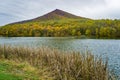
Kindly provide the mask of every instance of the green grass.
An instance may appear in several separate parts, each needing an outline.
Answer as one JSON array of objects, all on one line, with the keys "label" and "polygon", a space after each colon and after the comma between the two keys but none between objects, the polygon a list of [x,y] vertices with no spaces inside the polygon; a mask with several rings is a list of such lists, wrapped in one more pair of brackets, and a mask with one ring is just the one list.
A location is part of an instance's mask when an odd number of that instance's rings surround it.
[{"label": "green grass", "polygon": [[38,70],[26,63],[22,63],[16,62],[12,60],[10,60],[0,59],[0,80],[21,80],[25,79],[30,80],[38,80],[39,78],[39,76],[37,74],[38,71],[36,71]]},{"label": "green grass", "polygon": [[[6,79],[9,77],[14,80],[15,79],[19,80],[19,79],[23,80],[28,79],[26,80],[115,80],[114,78],[110,76],[109,75],[110,71],[108,70],[107,61],[105,62],[104,63],[101,57],[96,57],[89,52],[85,53],[86,54],[81,54],[77,52],[63,52],[53,49],[45,48],[37,48],[35,49],[18,47],[4,46],[0,46],[0,74],[2,74],[0,78]],[[5,78],[6,76],[7,78]],[[111,79],[109,78],[111,77]]]},{"label": "green grass", "polygon": [[0,80],[23,80],[23,77],[19,76],[15,76],[14,74],[9,74],[4,72],[0,72]]}]

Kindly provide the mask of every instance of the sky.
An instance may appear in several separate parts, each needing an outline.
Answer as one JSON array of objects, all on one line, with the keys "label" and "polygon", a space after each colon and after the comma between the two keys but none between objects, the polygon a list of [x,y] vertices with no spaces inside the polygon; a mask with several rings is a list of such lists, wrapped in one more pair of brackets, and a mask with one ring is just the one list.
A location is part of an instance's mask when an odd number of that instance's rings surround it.
[{"label": "sky", "polygon": [[70,13],[74,14],[78,16],[94,19],[120,19],[120,0],[0,0],[0,26],[4,25],[9,23],[16,22],[24,20],[26,20],[38,17],[39,16],[41,16],[56,9],[58,9],[69,12]]}]

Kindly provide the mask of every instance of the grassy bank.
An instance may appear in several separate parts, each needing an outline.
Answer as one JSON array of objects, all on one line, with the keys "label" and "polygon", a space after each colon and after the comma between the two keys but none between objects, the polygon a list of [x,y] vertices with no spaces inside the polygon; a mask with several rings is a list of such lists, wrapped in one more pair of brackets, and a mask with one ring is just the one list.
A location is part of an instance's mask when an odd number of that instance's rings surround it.
[{"label": "grassy bank", "polygon": [[[1,75],[4,75],[1,77],[5,78],[8,76],[12,77],[10,78],[16,78],[12,80],[17,80],[17,78],[20,78],[20,80],[25,80],[23,79],[32,80],[114,80],[112,76],[109,76],[109,73],[107,63],[108,65],[107,61],[105,62],[104,63],[100,57],[96,57],[90,53],[88,52],[84,54],[85,55],[75,52],[62,52],[57,50],[46,48],[38,48],[34,49],[18,47],[2,46],[0,46],[0,70],[3,72],[0,72]],[[10,69],[9,74],[6,74],[8,70],[7,69]],[[20,70],[20,73],[15,72],[14,70],[18,71],[19,72]],[[6,69],[6,64],[7,64],[7,68]],[[5,66],[3,66],[4,64],[5,62]],[[1,69],[5,69],[5,71],[3,70]],[[12,65],[12,69],[11,67]],[[7,80],[6,78],[5,80]]]},{"label": "grassy bank", "polygon": [[12,60],[0,59],[0,80],[41,80],[39,79],[43,77],[40,75],[39,74],[40,72],[37,68],[33,67],[26,62],[16,62]]}]

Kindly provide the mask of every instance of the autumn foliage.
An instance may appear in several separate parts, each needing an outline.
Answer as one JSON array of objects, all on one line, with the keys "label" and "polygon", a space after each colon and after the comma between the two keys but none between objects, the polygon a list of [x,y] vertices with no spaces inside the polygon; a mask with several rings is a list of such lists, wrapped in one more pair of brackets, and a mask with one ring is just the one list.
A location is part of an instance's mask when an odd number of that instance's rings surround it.
[{"label": "autumn foliage", "polygon": [[36,21],[23,23],[19,24],[21,23],[7,25],[0,28],[0,35],[3,36],[14,37],[12,36],[17,37],[32,37],[30,36],[39,37],[57,37],[55,36],[59,37],[72,36],[79,36],[84,35],[88,37],[101,38],[120,38],[120,20],[98,20],[82,19],[63,19],[61,20],[56,20],[40,21]]}]

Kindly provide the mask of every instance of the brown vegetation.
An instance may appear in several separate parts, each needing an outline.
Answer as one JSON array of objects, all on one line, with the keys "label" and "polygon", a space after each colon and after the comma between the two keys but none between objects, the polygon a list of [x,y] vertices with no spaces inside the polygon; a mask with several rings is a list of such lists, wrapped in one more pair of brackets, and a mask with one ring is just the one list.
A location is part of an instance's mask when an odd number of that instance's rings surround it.
[{"label": "brown vegetation", "polygon": [[98,57],[96,57],[90,53],[88,51],[86,54],[82,54],[75,52],[62,52],[57,50],[46,48],[37,48],[33,49],[27,48],[18,47],[4,46],[0,46],[0,58],[8,59],[9,60],[13,60],[17,62],[26,62],[33,66],[34,67],[39,68],[37,69],[44,71],[42,72],[46,74],[43,75],[48,77],[44,80],[48,79],[57,80],[114,80],[110,78],[108,71],[107,61],[105,62],[102,61],[102,58]]}]

